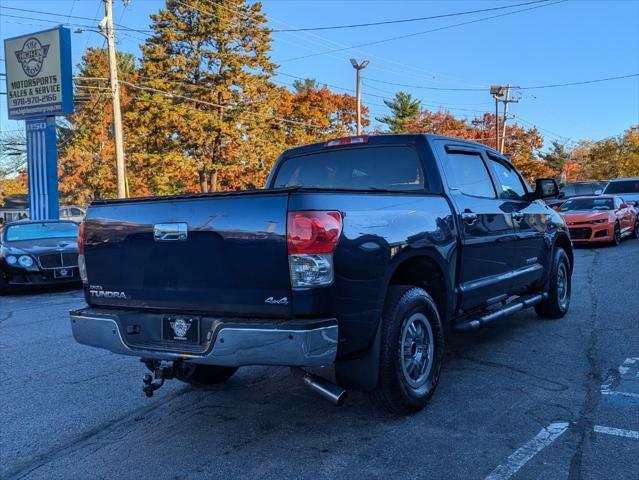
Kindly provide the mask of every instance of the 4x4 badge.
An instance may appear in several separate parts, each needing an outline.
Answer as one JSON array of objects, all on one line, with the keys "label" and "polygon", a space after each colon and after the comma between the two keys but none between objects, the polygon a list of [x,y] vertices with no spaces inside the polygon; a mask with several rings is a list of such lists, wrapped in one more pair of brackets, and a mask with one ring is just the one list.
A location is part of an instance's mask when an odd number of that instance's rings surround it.
[{"label": "4x4 badge", "polygon": [[268,297],[265,301],[266,304],[279,305],[288,305],[288,298],[284,297],[280,299],[275,299],[275,298],[271,296],[272,297]]}]

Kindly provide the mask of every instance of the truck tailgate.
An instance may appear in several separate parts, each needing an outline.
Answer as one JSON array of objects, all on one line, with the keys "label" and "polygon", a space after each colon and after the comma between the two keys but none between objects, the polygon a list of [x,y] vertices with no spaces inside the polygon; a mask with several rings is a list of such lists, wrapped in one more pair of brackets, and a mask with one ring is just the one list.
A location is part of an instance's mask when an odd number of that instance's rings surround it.
[{"label": "truck tailgate", "polygon": [[286,239],[286,224],[288,192],[274,190],[136,200],[96,202],[89,208],[85,223],[85,259],[88,275],[87,302],[93,305],[126,307],[170,311],[182,311],[239,315],[286,316],[290,314],[290,286]]}]

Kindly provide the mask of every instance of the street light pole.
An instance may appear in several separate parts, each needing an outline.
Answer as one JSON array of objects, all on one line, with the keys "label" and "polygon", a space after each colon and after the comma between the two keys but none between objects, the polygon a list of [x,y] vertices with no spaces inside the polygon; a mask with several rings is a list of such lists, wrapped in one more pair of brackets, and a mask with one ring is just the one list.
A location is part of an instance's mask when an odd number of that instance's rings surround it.
[{"label": "street light pole", "polygon": [[500,151],[500,138],[499,115],[499,102],[501,98],[503,98],[505,91],[505,87],[498,85],[491,85],[490,90],[490,94],[494,96],[495,102],[495,150]]},{"label": "street light pole", "polygon": [[495,97],[495,150],[499,150],[500,131],[499,124],[499,102],[498,97],[496,94]]},{"label": "street light pole", "polygon": [[117,58],[115,49],[112,6],[112,0],[105,0],[105,6],[106,35],[108,46],[108,53],[110,76],[110,84],[112,96],[113,118],[114,137],[116,161],[117,183],[117,192],[118,198],[127,198],[126,177],[126,168],[124,158],[124,151],[119,89],[117,65]]},{"label": "street light pole", "polygon": [[361,135],[361,79],[360,72],[369,64],[369,60],[365,60],[359,63],[354,59],[350,59],[351,64],[356,70],[356,111],[357,131],[357,135]]}]

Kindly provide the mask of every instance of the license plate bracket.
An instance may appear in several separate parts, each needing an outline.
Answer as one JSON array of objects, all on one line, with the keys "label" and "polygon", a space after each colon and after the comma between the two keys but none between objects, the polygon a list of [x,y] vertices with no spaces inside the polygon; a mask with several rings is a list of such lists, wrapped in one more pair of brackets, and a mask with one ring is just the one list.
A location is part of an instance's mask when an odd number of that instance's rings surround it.
[{"label": "license plate bracket", "polygon": [[68,278],[73,276],[73,269],[71,268],[58,268],[54,270],[54,278]]},{"label": "license plate bracket", "polygon": [[164,341],[169,341],[178,343],[193,344],[200,344],[200,319],[197,317],[177,315],[167,315],[162,318],[162,337]]}]

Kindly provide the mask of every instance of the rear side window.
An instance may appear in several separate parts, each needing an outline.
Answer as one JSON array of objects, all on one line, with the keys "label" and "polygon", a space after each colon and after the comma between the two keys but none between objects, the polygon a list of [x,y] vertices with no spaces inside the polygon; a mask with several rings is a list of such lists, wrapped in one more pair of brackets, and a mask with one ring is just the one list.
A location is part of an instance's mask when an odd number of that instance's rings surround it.
[{"label": "rear side window", "polygon": [[639,193],[639,180],[625,180],[623,181],[618,181],[610,182],[603,193]]},{"label": "rear side window", "polygon": [[490,159],[491,164],[496,174],[499,183],[498,188],[500,191],[500,197],[504,199],[520,199],[526,194],[526,190],[521,180],[515,170],[507,166],[500,162]]},{"label": "rear side window", "polygon": [[443,158],[442,164],[449,188],[458,190],[464,194],[472,196],[490,198],[495,198],[495,191],[487,169],[481,157],[478,153],[447,153]]},{"label": "rear side window", "polygon": [[598,188],[595,184],[577,184],[575,187],[576,195],[585,196],[594,194],[595,192]]},{"label": "rear side window", "polygon": [[297,186],[321,188],[351,189],[356,190],[377,189],[407,191],[423,190],[425,182],[419,156],[413,148],[406,146],[381,146],[379,147],[364,147],[340,149],[330,149],[312,154],[288,158],[282,164],[277,173],[274,184],[276,188]]}]

